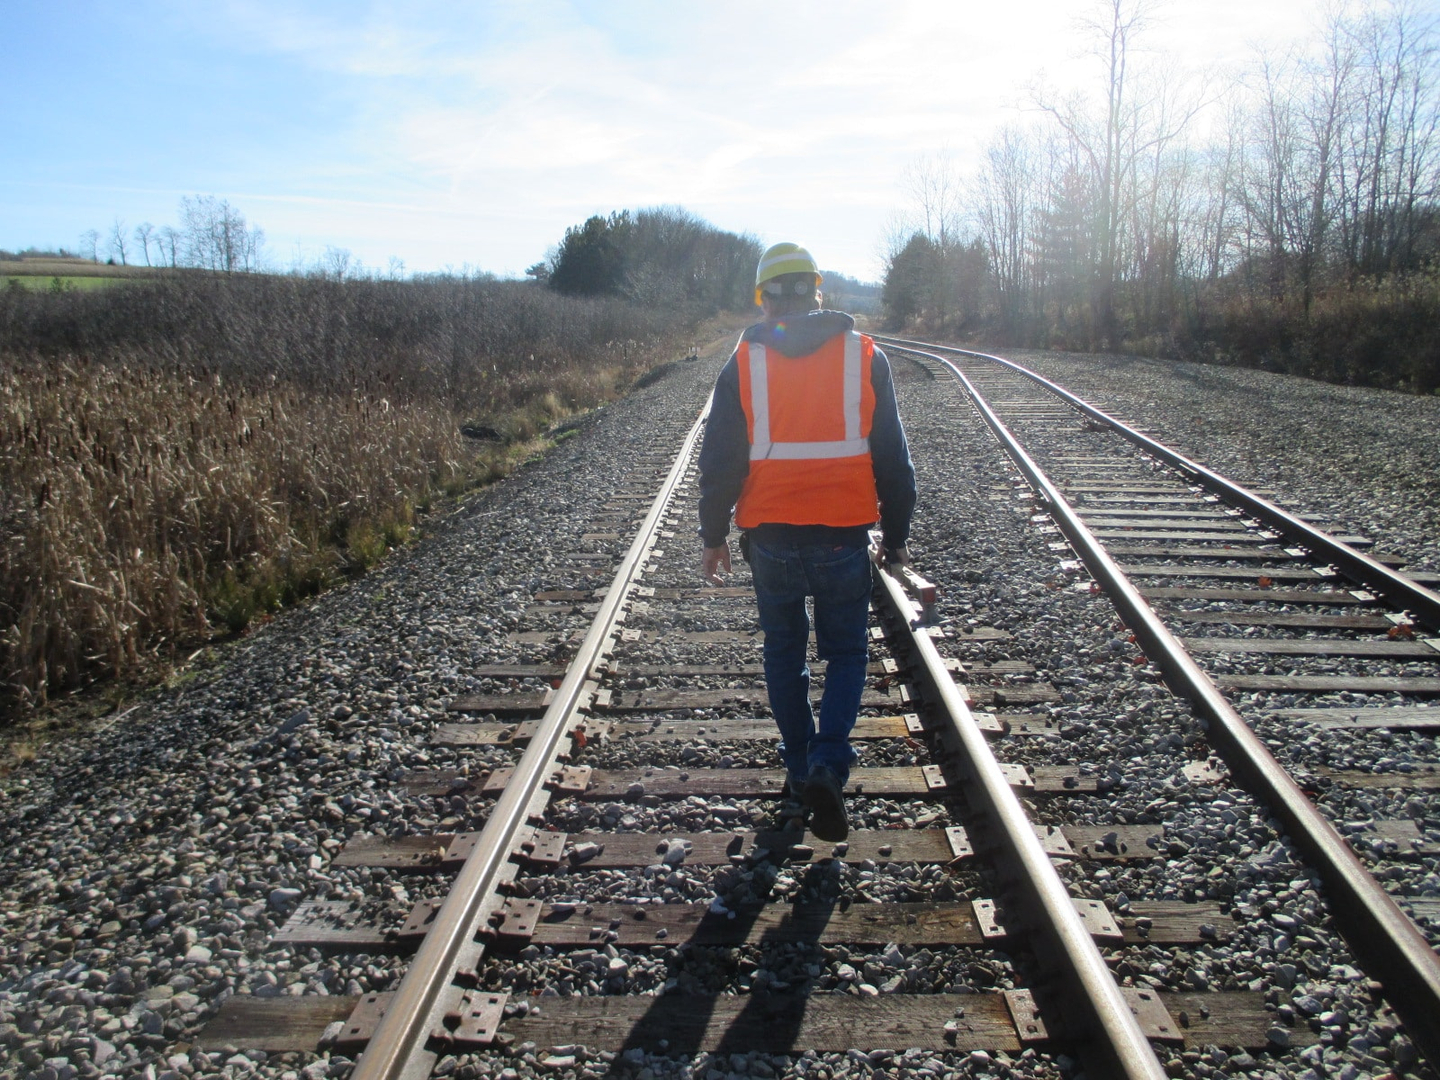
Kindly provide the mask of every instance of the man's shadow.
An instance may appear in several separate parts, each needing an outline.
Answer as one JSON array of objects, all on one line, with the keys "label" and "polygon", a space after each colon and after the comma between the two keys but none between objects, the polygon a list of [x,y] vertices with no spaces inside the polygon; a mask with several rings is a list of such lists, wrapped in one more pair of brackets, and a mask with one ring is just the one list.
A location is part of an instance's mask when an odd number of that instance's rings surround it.
[{"label": "man's shadow", "polygon": [[[611,1075],[622,1073],[624,1051],[636,1048],[669,1056],[692,1056],[707,1049],[716,1054],[748,1053],[758,1050],[769,1053],[802,1053],[806,1048],[797,1045],[804,1023],[813,980],[807,978],[799,990],[757,991],[742,995],[669,993],[654,998],[654,1004],[636,1021],[612,1068]],[[849,905],[838,897],[826,898],[826,879],[834,874],[829,860],[809,864],[801,880],[800,896],[815,899],[785,906],[783,918],[752,941],[752,932],[764,910],[769,885],[756,903],[734,913],[734,919],[725,914],[707,913],[687,943],[691,949],[756,946],[763,951],[767,945],[797,945],[815,949],[835,911]],[[743,1003],[712,1046],[711,1029],[718,1006],[735,1002]],[[814,842],[804,832],[763,833],[769,841],[784,836],[793,845]],[[763,1041],[755,1038],[763,1030]]]}]

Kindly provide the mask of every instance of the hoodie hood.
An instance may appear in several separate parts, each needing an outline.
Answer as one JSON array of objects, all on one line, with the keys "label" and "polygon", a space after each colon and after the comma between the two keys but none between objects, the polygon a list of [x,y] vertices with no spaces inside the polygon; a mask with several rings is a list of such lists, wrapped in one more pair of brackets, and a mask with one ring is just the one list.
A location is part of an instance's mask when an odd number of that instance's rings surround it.
[{"label": "hoodie hood", "polygon": [[756,343],[790,357],[804,356],[814,352],[827,340],[854,328],[854,318],[850,315],[841,311],[821,310],[789,315],[752,325],[742,335],[742,340]]}]

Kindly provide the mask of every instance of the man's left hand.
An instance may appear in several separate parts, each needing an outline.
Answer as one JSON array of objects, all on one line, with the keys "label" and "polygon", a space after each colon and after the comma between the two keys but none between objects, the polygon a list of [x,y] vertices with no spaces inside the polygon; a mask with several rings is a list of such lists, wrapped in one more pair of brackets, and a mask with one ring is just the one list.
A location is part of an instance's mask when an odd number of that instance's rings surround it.
[{"label": "man's left hand", "polygon": [[732,568],[730,552],[726,543],[716,547],[704,547],[702,558],[702,575],[707,582],[719,586],[724,585],[724,580],[720,572],[730,573]]}]

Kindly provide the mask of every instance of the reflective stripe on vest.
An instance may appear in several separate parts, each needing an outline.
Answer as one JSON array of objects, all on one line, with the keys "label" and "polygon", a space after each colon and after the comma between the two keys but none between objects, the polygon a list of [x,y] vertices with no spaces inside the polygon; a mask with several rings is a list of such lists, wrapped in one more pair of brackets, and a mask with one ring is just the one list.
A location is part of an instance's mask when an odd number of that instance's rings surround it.
[{"label": "reflective stripe on vest", "polygon": [[771,440],[769,400],[768,359],[765,346],[755,343],[748,344],[750,394],[753,417],[753,435],[750,453],[750,460],[803,460],[853,457],[868,453],[869,441],[861,433],[862,367],[862,342],[859,334],[852,331],[845,335],[842,394],[845,439],[838,441],[806,442],[776,442]]}]

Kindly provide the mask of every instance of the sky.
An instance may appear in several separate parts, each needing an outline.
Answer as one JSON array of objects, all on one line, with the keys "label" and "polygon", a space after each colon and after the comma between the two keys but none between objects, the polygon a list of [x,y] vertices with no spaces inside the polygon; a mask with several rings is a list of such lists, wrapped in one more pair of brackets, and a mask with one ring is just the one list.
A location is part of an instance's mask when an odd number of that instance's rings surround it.
[{"label": "sky", "polygon": [[[0,65],[7,89],[0,124],[0,250],[79,248],[84,231],[179,223],[180,198],[194,194],[226,199],[266,233],[266,260],[278,270],[313,264],[331,246],[382,272],[397,258],[408,272],[470,269],[517,277],[590,214],[668,204],[681,206],[723,229],[806,244],[824,268],[875,281],[887,230],[908,204],[902,172],[923,155],[945,151],[963,172],[1002,124],[1034,118],[1032,87],[1042,83],[1061,93],[1098,87],[1100,72],[1083,19],[1101,14],[1104,0],[790,0],[786,2],[633,0],[0,0]],[[1138,61],[1172,70],[1232,72],[1257,52],[1307,37],[1317,20],[1317,0],[1159,0],[1139,41]]]}]

